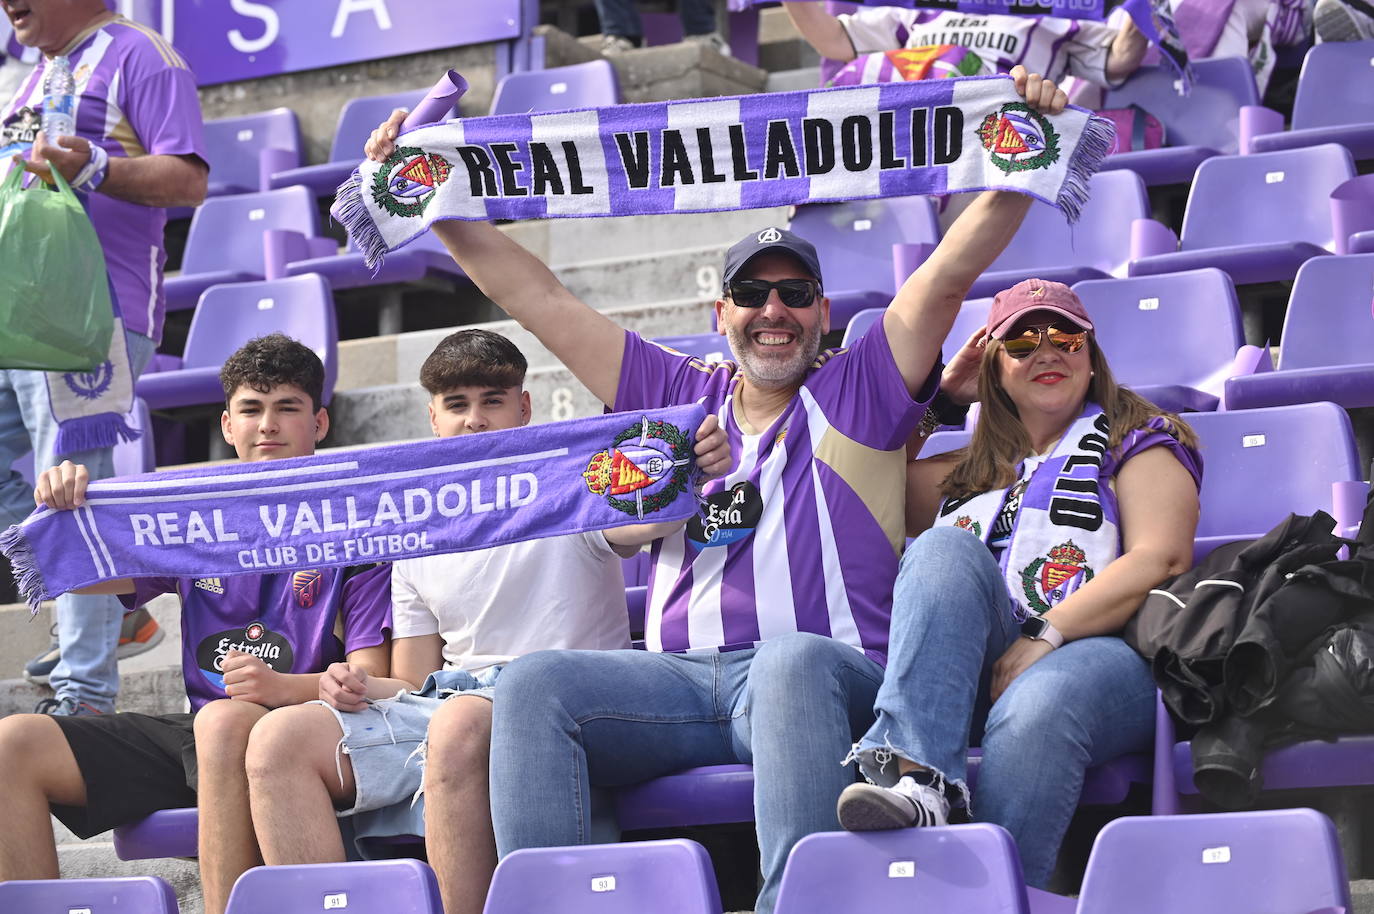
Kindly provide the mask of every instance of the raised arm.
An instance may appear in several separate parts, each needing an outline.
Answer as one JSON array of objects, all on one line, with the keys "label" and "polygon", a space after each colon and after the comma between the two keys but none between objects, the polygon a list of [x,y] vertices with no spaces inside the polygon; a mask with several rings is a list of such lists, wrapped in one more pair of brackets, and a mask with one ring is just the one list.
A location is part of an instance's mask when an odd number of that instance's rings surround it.
[{"label": "raised arm", "polygon": [[819,54],[833,60],[845,62],[855,59],[856,53],[850,38],[837,17],[829,13],[822,2],[783,2],[783,6],[797,29]]},{"label": "raised arm", "polygon": [[[451,220],[436,222],[431,229],[482,292],[534,335],[603,403],[613,404],[617,392],[624,346],[624,329],[573,295],[539,259],[488,223]],[[374,131],[365,149],[368,157],[379,162],[390,154],[406,112],[398,110]]]},{"label": "raised arm", "polygon": [[[990,191],[983,193],[952,225],[933,254],[900,288],[884,316],[884,329],[895,359],[909,390],[914,394],[922,387],[940,352],[941,346],[972,283],[993,263],[1016,233],[1032,201],[1029,196],[1014,192]],[[1054,84],[1018,66],[1011,71],[1018,92],[1037,110],[1050,114],[1062,111],[1067,102],[1066,94]]]}]

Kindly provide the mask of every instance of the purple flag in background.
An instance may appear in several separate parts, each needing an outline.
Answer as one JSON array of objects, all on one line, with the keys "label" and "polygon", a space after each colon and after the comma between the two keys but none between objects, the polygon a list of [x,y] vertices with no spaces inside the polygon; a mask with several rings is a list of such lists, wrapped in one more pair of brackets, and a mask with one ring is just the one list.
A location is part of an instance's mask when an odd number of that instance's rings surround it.
[{"label": "purple flag in background", "polygon": [[480,434],[262,463],[181,470],[90,483],[84,507],[61,511],[43,508],[0,535],[0,550],[11,560],[22,595],[36,608],[40,600],[105,580],[144,577],[205,577],[339,566],[485,548],[526,540],[597,530],[634,523],[682,520],[696,513],[694,434],[706,414],[700,405],[641,411]]}]

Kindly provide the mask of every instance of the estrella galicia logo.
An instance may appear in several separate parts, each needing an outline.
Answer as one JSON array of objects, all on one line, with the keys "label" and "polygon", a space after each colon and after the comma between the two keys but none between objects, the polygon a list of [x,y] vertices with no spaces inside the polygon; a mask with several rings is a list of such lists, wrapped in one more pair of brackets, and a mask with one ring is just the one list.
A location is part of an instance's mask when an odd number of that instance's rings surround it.
[{"label": "estrella galicia logo", "polygon": [[428,153],[417,147],[399,147],[385,160],[373,179],[372,194],[374,202],[395,217],[416,217],[423,213],[437,188],[448,179],[453,165],[439,154]]},{"label": "estrella galicia logo", "polygon": [[1047,168],[1060,158],[1059,135],[1047,118],[1023,102],[1004,104],[999,112],[986,117],[977,132],[994,165],[1006,173]]},{"label": "estrella galicia logo", "polygon": [[206,679],[218,689],[224,690],[223,661],[226,654],[232,650],[256,656],[277,673],[291,673],[294,655],[291,645],[284,636],[268,629],[258,620],[242,628],[225,630],[208,636],[201,641],[196,650],[197,665]]},{"label": "estrella galicia logo", "polygon": [[611,507],[641,519],[670,505],[689,484],[692,450],[685,432],[671,424],[642,418],[617,435],[609,448],[593,455],[583,475],[590,493],[606,497]]},{"label": "estrella galicia logo", "polygon": [[754,532],[761,518],[763,505],[759,491],[752,482],[742,481],[726,490],[706,496],[703,511],[689,520],[687,527],[687,538],[698,548],[727,545],[746,538]]},{"label": "estrella galicia logo", "polygon": [[113,380],[113,363],[107,360],[93,371],[89,372],[70,372],[63,375],[64,382],[74,394],[84,399],[93,400],[98,398],[108,390]]}]

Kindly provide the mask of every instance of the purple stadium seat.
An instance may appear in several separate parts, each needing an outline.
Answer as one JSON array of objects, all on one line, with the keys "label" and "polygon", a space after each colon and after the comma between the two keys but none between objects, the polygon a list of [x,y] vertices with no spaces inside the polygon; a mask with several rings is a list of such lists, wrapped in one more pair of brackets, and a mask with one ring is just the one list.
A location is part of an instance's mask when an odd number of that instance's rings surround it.
[{"label": "purple stadium seat", "polygon": [[972,436],[972,429],[959,429],[955,430],[938,431],[929,436],[920,453],[920,457],[932,457],[968,446]]},{"label": "purple stadium seat", "polygon": [[258,914],[262,912],[317,912],[337,910],[352,914],[444,914],[434,873],[426,863],[412,858],[330,864],[261,866],[248,870],[239,877],[230,894],[225,914]]},{"label": "purple stadium seat", "polygon": [[1278,371],[1234,378],[1225,383],[1226,409],[1241,409],[1322,401],[1331,401],[1347,408],[1374,406],[1374,319],[1371,315],[1371,301],[1374,296],[1374,253],[1310,259],[1298,272],[1284,324]]},{"label": "purple stadium seat", "polygon": [[[1134,171],[1122,170],[1098,173],[1091,178],[1091,196],[1077,224],[1071,227],[1058,209],[1038,201],[1032,204],[1023,224],[1006,249],[969,290],[968,297],[992,296],[1029,276],[1072,284],[1083,280],[1126,275],[1127,265],[1138,252],[1132,250],[1133,221],[1149,219],[1150,211],[1144,183]],[[1158,231],[1167,234],[1167,229],[1158,225]]]},{"label": "purple stadium seat", "polygon": [[[1280,747],[1267,753],[1261,765],[1260,774],[1264,790],[1314,789],[1374,786],[1374,735],[1346,735],[1330,741],[1312,740]],[[1157,703],[1152,811],[1156,816],[1176,814],[1197,800],[1199,792],[1194,782],[1191,742],[1177,740],[1174,720],[1161,699]]]},{"label": "purple stadium seat", "polygon": [[1335,829],[1328,818],[1311,809],[1284,809],[1253,812],[1174,816],[1124,817],[1110,822],[1098,833],[1089,859],[1078,904],[1078,914],[1212,914],[1222,911],[1310,912],[1351,909],[1349,887]]},{"label": "purple stadium seat", "polygon": [[135,823],[113,829],[113,845],[117,856],[122,860],[154,859],[168,857],[198,857],[198,813],[195,807],[171,809],[158,811]]},{"label": "purple stadium seat", "polygon": [[708,363],[730,360],[734,358],[727,339],[724,335],[717,333],[698,334],[658,337],[652,341],[668,347],[687,355],[697,357]]},{"label": "purple stadium seat", "polygon": [[874,324],[878,321],[887,308],[883,307],[869,308],[857,312],[848,322],[842,342],[843,347],[853,346],[868,330]]},{"label": "purple stadium seat", "polygon": [[1349,151],[1340,146],[1328,144],[1307,148],[1263,154],[1213,157],[1200,165],[1188,199],[1179,251],[1137,258],[1130,264],[1130,276],[1176,272],[1211,266],[1225,270],[1237,285],[1292,279],[1304,261],[1333,251],[1334,244],[1329,198],[1332,191],[1356,173]]},{"label": "purple stadium seat", "polygon": [[325,367],[324,403],[330,402],[337,370],[337,336],[332,295],[328,284],[316,274],[284,279],[213,286],[204,293],[190,325],[181,369],[144,375],[136,382],[136,390],[153,410],[222,402],[223,394],[218,373],[225,359],[246,341],[279,330],[311,347],[321,358]]},{"label": "purple stadium seat", "polygon": [[266,275],[263,234],[267,230],[290,230],[309,238],[317,234],[318,215],[313,199],[305,188],[285,188],[281,190],[211,198],[197,209],[191,222],[180,274],[166,278],[164,282],[168,310],[193,308],[204,291],[213,285],[264,279]]},{"label": "purple stadium seat", "polygon": [[1160,120],[1165,128],[1167,145],[1162,148],[1130,151],[1107,156],[1102,169],[1128,169],[1137,172],[1148,186],[1189,183],[1199,163],[1216,155],[1238,153],[1238,130],[1241,106],[1260,104],[1252,69],[1244,58],[1217,58],[1193,61],[1195,79],[1191,93],[1185,97],[1176,94],[1173,71],[1165,67],[1142,68],[1123,85],[1106,93],[1101,107],[1108,109],[1137,105]]},{"label": "purple stadium seat", "polygon": [[497,865],[483,914],[638,914],[649,911],[659,914],[720,914],[721,906],[711,862],[704,848],[693,841],[680,839],[617,844],[525,849],[511,853]]},{"label": "purple stadium seat", "polygon": [[179,914],[174,890],[166,881],[156,876],[39,880],[16,880],[0,882],[0,911],[16,914],[148,914]]},{"label": "purple stadium seat", "polygon": [[501,78],[496,88],[490,110],[491,115],[555,111],[586,107],[612,106],[620,102],[619,83],[614,67],[604,58],[589,62],[542,70],[511,73]]},{"label": "purple stadium seat", "polygon": [[[1108,358],[1117,381],[1161,407],[1175,412],[1216,410],[1225,379],[1238,372],[1237,355],[1244,343],[1238,302],[1231,279],[1222,271],[1210,268],[1165,275],[1083,282],[1073,286],[1094,321],[1096,339]],[[1160,358],[1161,341],[1167,342],[1168,358]]]},{"label": "purple stadium seat", "polygon": [[1318,509],[1333,514],[1343,529],[1358,518],[1343,517],[1334,500],[1333,483],[1360,480],[1362,475],[1350,421],[1345,411],[1330,402],[1261,409],[1190,414],[1186,419],[1199,436],[1204,466],[1200,517],[1195,540],[1195,560],[1225,542],[1260,537],[1290,513],[1309,514]]},{"label": "purple stadium seat", "polygon": [[1344,145],[1357,160],[1374,159],[1374,40],[1353,42],[1330,42],[1313,46],[1304,59],[1294,105],[1291,130],[1257,135],[1251,141],[1251,152],[1264,152],[1330,143]]},{"label": "purple stadium seat", "polygon": [[1073,900],[1025,887],[1019,855],[1011,836],[997,825],[979,824],[869,832],[831,832],[808,835],[794,846],[784,871],[776,907],[777,914],[832,914],[861,911],[906,912],[958,912],[962,914],[1028,914],[1032,912],[1074,912]]},{"label": "purple stadium seat", "polygon": [[932,199],[920,196],[806,205],[798,207],[790,225],[791,230],[812,243],[818,251],[827,296],[831,299],[831,328],[845,327],[855,314],[864,309],[887,306],[895,291],[892,244],[926,245],[932,251],[939,240],[939,228]]},{"label": "purple stadium seat", "polygon": [[363,146],[372,131],[398,107],[413,108],[426,94],[427,88],[391,94],[351,99],[342,109],[331,146],[330,162],[280,170],[271,175],[270,185],[273,189],[303,184],[313,197],[332,197],[340,183],[349,176],[363,158]]}]

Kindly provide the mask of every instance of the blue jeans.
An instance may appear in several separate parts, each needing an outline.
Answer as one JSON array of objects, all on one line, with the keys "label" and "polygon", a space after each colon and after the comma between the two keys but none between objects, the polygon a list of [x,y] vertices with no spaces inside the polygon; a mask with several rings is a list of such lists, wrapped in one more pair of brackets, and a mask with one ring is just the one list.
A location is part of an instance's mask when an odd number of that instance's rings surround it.
[{"label": "blue jeans", "polygon": [[883,675],[880,667],[854,648],[820,635],[796,633],[773,639],[754,649],[723,653],[666,654],[640,651],[543,651],[516,659],[505,668],[495,690],[490,797],[498,851],[502,857],[520,848],[582,844],[590,841],[589,788],[633,784],[694,766],[752,762],[755,769],[754,807],[764,880],[756,911],[770,914],[787,856],[795,842],[812,832],[835,830],[837,797],[855,776],[836,762],[872,719],[871,708]]},{"label": "blue jeans", "polygon": [[1078,802],[1085,769],[1127,753],[1149,749],[1153,737],[1155,689],[1147,663],[1118,637],[1090,637],[1069,642],[1023,671],[993,704],[988,693],[992,667],[1019,634],[1003,574],[985,544],[965,531],[944,526],[924,532],[905,552],[896,585],[888,670],[875,704],[877,720],[858,746],[861,767],[868,778],[886,786],[896,781],[895,761],[879,767],[882,750],[940,771],[948,780],[964,782],[968,746],[981,743],[984,758],[971,808],[976,819],[1004,826],[1017,842],[1027,884],[1044,888],[1052,874],[1062,839]]},{"label": "blue jeans", "polygon": [[[642,25],[634,0],[594,0],[603,34],[638,39],[643,35]],[[699,35],[713,32],[716,28],[716,20],[712,0],[678,0],[679,13],[686,35]]]},{"label": "blue jeans", "polygon": [[[0,368],[0,522],[7,526],[20,522],[34,510],[33,491],[21,475],[10,468],[16,459],[33,450],[35,473],[67,459],[88,466],[91,481],[113,476],[112,447],[70,454],[58,459],[52,454],[58,426],[49,406],[45,372]],[[70,697],[104,711],[113,710],[118,684],[116,650],[124,609],[117,597],[65,594],[56,600],[57,632],[62,657],[49,678],[58,699]],[[156,344],[146,336],[130,332],[126,334],[130,362],[135,380],[151,358]]]}]

